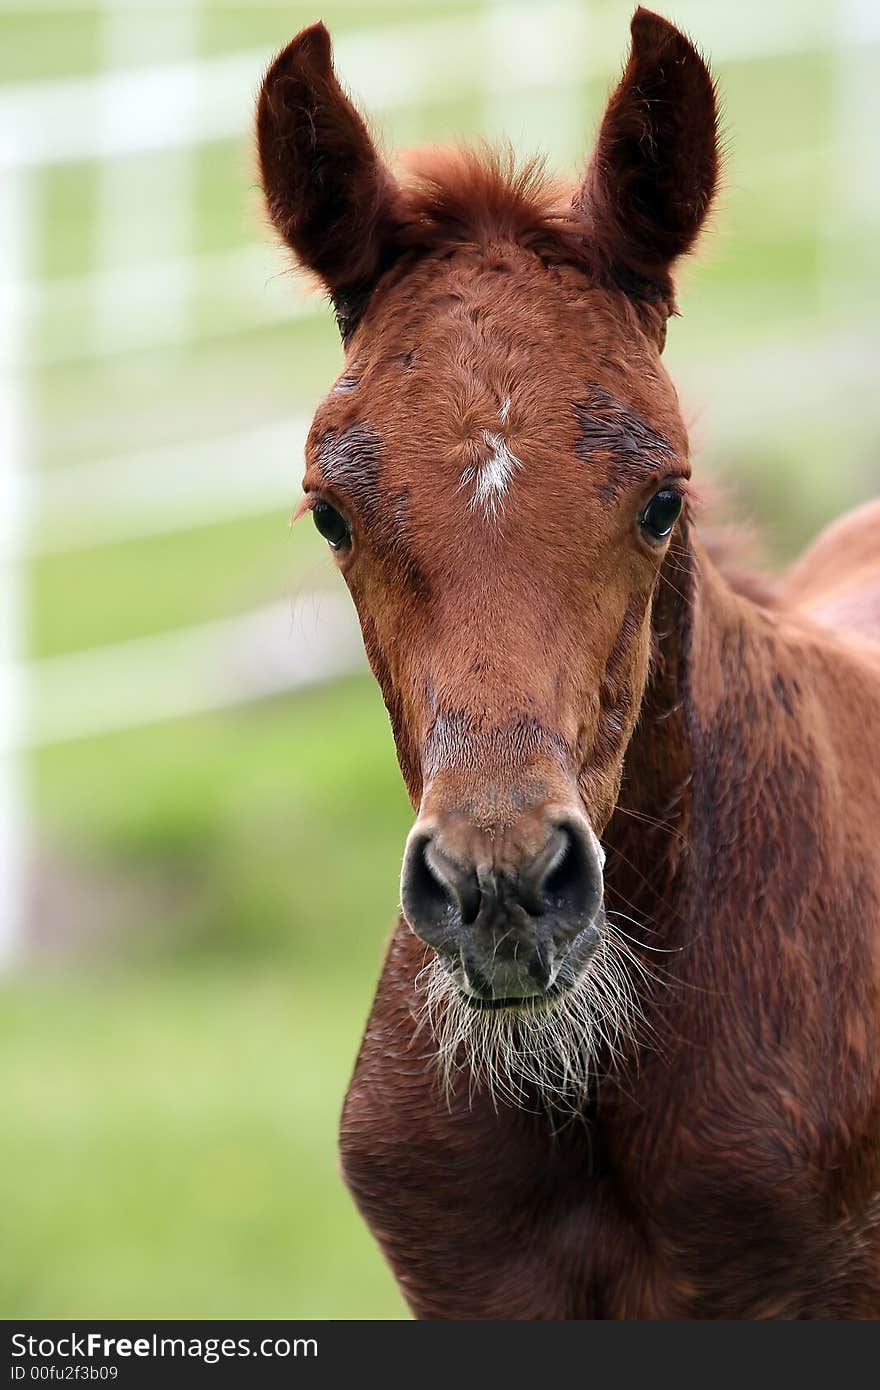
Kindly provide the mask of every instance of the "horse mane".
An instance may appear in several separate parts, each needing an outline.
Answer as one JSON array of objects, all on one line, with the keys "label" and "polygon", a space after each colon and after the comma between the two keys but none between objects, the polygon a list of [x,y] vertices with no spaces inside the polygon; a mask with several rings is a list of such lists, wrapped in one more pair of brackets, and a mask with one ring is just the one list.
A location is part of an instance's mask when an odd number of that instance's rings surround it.
[{"label": "horse mane", "polygon": [[774,607],[778,602],[778,582],[770,572],[760,550],[760,539],[754,526],[743,522],[723,522],[699,528],[699,539],[709,558],[734,592],[765,608]]},{"label": "horse mane", "polygon": [[703,550],[734,592],[765,608],[777,606],[778,600],[778,581],[759,525],[742,510],[741,504],[724,480],[716,476],[701,477],[697,488],[692,483],[689,498],[690,515]]},{"label": "horse mane", "polygon": [[499,242],[514,242],[545,260],[589,263],[591,259],[585,237],[583,219],[573,206],[575,188],[565,180],[548,174],[541,155],[519,162],[513,148],[506,143],[496,147],[483,143],[478,145],[426,146],[400,155],[402,169],[399,210],[404,244],[434,254],[463,245],[483,246]]}]

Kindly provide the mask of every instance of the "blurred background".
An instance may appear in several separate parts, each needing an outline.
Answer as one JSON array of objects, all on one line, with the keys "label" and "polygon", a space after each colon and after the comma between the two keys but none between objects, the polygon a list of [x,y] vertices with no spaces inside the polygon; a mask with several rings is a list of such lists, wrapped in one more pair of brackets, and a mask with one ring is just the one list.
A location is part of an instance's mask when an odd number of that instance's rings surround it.
[{"label": "blurred background", "polygon": [[[466,135],[507,133],[525,153],[540,146],[560,168],[578,168],[628,44],[629,0],[420,0],[321,4],[0,0],[0,1003],[0,1314],[8,1317],[405,1317],[404,1305],[336,1173],[336,1120],[396,907],[399,860],[410,817],[381,700],[365,670],[341,582],[311,527],[289,532],[309,416],[342,362],[332,314],[300,285],[270,241],[255,187],[250,121],[260,76],[271,54],[303,25],[323,16],[335,35],[339,71],[392,147]],[[686,268],[666,354],[691,423],[698,477],[720,479],[738,513],[758,519],[770,557],[784,562],[833,514],[878,490],[880,455],[876,284],[880,227],[880,7],[867,0],[678,0],[663,8],[710,53],[724,98],[728,150],[725,193],[701,256]]]}]

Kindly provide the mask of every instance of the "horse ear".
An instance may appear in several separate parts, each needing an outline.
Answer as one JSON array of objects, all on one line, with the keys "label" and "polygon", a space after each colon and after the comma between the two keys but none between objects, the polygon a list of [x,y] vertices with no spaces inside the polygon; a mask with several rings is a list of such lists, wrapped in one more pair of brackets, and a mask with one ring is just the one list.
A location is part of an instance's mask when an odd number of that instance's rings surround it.
[{"label": "horse ear", "polygon": [[636,10],[631,23],[632,45],[623,77],[608,103],[594,151],[577,202],[589,225],[589,240],[623,289],[640,298],[674,305],[671,269],[676,259],[692,248],[708,213],[717,184],[720,163],[715,85],[708,68],[690,41],[665,19],[641,7]]},{"label": "horse ear", "polygon": [[263,82],[258,102],[256,125],[261,181],[272,223],[303,265],[318,274],[333,299],[343,336],[350,332],[378,276],[390,261],[396,229],[397,184],[381,159],[362,117],[345,95],[334,73],[330,36],[323,24],[317,23],[301,31],[276,58]]}]

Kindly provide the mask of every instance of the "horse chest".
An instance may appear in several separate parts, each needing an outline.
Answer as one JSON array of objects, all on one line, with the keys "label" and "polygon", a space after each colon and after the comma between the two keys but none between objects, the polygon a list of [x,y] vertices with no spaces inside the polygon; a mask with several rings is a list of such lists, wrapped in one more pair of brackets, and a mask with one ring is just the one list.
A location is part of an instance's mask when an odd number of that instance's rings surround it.
[{"label": "horse chest", "polygon": [[847,1211],[845,1203],[835,1211],[808,1155],[794,1154],[777,1132],[763,1133],[743,1116],[739,1150],[729,1143],[727,1125],[736,1118],[717,1107],[713,1114],[694,1111],[688,1124],[655,1124],[644,1112],[601,1133],[597,1147],[605,1162],[602,1170],[584,1178],[581,1199],[572,1205],[572,1227],[583,1242],[583,1273],[566,1317],[629,1319],[871,1317],[880,1306],[880,1197]]}]

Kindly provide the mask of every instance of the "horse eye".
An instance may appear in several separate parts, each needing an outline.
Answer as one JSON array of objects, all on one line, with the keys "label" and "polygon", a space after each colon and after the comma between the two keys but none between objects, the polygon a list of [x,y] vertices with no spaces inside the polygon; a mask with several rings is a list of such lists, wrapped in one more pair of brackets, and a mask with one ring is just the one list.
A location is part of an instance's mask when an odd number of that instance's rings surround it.
[{"label": "horse eye", "polygon": [[339,550],[346,546],[351,540],[351,531],[347,522],[339,512],[325,501],[318,501],[311,510],[315,526],[319,532],[327,541],[334,550]]},{"label": "horse eye", "polygon": [[639,525],[649,538],[656,540],[663,540],[670,534],[680,514],[683,503],[682,494],[672,489],[660,489],[647,504],[638,518]]}]

